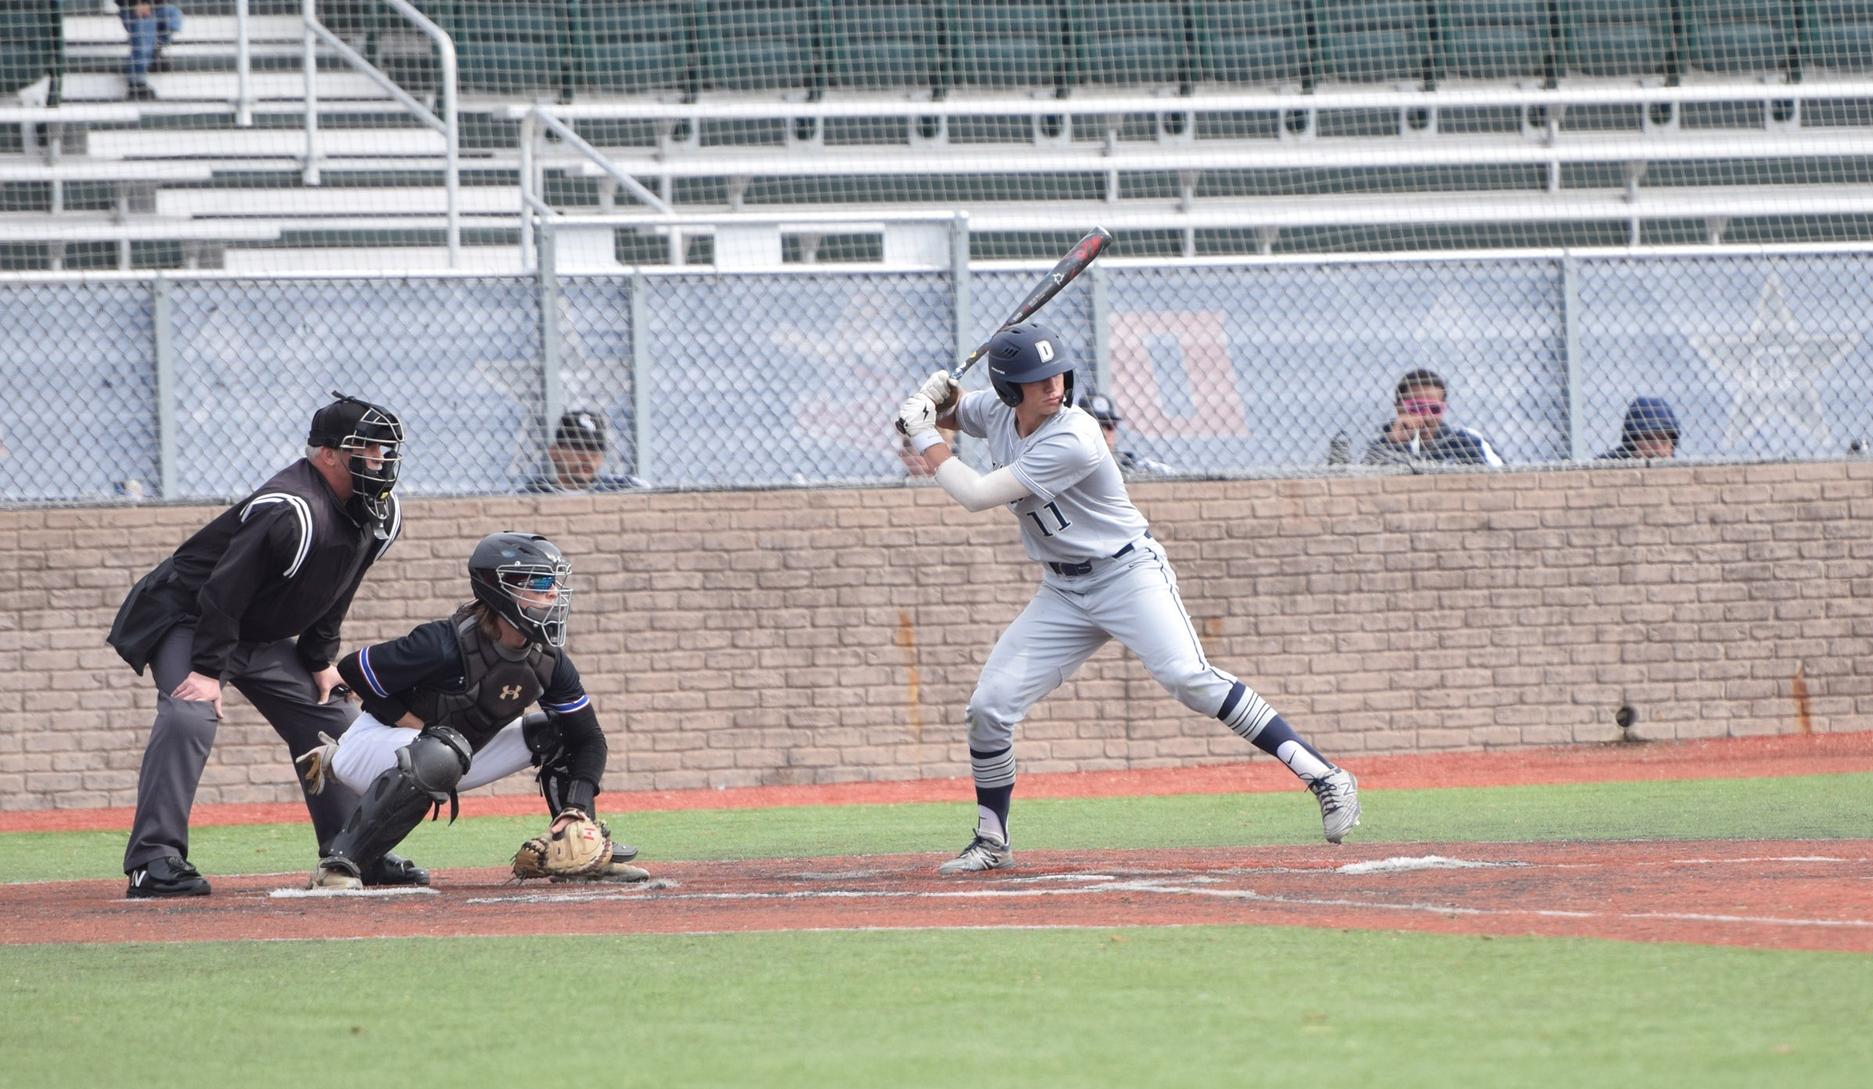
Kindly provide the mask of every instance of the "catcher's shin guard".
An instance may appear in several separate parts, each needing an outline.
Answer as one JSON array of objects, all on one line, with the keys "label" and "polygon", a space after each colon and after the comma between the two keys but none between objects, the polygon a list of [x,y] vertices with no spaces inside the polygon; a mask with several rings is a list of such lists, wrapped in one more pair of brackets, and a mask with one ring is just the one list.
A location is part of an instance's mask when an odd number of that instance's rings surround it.
[{"label": "catcher's shin guard", "polygon": [[331,844],[329,856],[348,860],[361,869],[371,867],[413,830],[430,808],[454,797],[454,788],[469,768],[472,747],[460,733],[446,727],[428,727],[408,745],[397,751],[396,766],[385,770],[370,785],[356,809]]}]

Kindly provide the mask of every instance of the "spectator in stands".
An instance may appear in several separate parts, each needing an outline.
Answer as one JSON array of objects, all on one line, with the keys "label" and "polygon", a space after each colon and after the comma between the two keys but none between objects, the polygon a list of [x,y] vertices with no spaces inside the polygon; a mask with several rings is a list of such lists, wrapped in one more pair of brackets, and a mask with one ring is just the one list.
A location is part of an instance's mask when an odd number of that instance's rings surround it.
[{"label": "spectator in stands", "polygon": [[1403,464],[1416,465],[1428,462],[1501,466],[1505,463],[1490,443],[1476,431],[1449,425],[1445,420],[1447,409],[1447,384],[1441,376],[1427,369],[1415,369],[1402,376],[1395,389],[1395,418],[1367,445],[1362,462],[1369,465]]},{"label": "spectator in stands", "polygon": [[1176,468],[1119,447],[1117,437],[1122,417],[1113,398],[1090,389],[1079,398],[1079,407],[1093,417],[1100,427],[1105,441],[1124,477],[1176,473]]},{"label": "spectator in stands", "polygon": [[1600,460],[1649,459],[1670,459],[1674,457],[1680,433],[1679,424],[1669,403],[1661,397],[1641,396],[1632,400],[1624,417],[1620,442],[1617,447],[1601,455]]},{"label": "spectator in stands", "polygon": [[548,450],[549,471],[528,481],[524,490],[530,493],[546,494],[580,492],[611,492],[646,487],[646,483],[635,476],[601,475],[609,446],[607,425],[603,415],[590,409],[575,409],[562,414]]},{"label": "spectator in stands", "polygon": [[175,4],[158,4],[120,0],[119,15],[129,39],[129,54],[125,70],[126,98],[133,101],[150,101],[157,97],[147,78],[150,74],[168,71],[168,63],[162,53],[182,26],[182,14]]}]

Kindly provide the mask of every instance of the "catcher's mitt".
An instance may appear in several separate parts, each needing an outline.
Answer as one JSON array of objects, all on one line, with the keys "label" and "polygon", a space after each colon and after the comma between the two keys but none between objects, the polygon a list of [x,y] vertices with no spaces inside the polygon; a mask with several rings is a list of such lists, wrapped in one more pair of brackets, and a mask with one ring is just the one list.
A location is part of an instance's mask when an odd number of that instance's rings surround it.
[{"label": "catcher's mitt", "polygon": [[557,832],[550,831],[523,842],[513,859],[512,870],[517,879],[591,876],[603,871],[612,861],[612,846],[605,828],[581,811],[568,809],[555,819],[555,826],[564,818],[571,817]]}]

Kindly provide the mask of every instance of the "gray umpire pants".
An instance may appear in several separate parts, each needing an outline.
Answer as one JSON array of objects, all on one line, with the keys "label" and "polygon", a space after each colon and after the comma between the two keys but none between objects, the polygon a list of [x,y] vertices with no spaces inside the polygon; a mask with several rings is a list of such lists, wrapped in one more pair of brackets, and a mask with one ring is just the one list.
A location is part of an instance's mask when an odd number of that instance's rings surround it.
[{"label": "gray umpire pants", "polygon": [[[164,635],[149,663],[157,691],[157,713],[141,764],[136,811],[123,865],[126,874],[164,856],[188,856],[188,818],[217,729],[211,702],[175,700],[169,695],[190,673],[194,626],[181,624]],[[341,699],[322,705],[316,703],[316,685],[290,639],[268,644],[239,644],[221,681],[246,697],[286,743],[291,758],[319,745],[318,733],[343,734],[359,711],[354,704]],[[357,805],[358,796],[342,784],[330,781],[320,795],[304,795],[321,854]]]}]

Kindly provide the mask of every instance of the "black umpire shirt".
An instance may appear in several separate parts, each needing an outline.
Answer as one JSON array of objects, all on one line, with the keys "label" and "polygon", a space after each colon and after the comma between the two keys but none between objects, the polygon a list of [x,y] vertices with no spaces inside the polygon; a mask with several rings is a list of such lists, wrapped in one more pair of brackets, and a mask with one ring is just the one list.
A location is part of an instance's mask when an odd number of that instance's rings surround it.
[{"label": "black umpire shirt", "polygon": [[177,623],[195,624],[190,668],[207,677],[221,678],[238,643],[266,643],[296,637],[299,657],[314,672],[331,664],[339,647],[341,625],[363,576],[396,539],[401,523],[400,503],[394,496],[380,536],[374,524],[355,521],[310,461],[300,459],[198,531],[132,589],[120,610],[108,642],[140,673],[164,634]]}]

